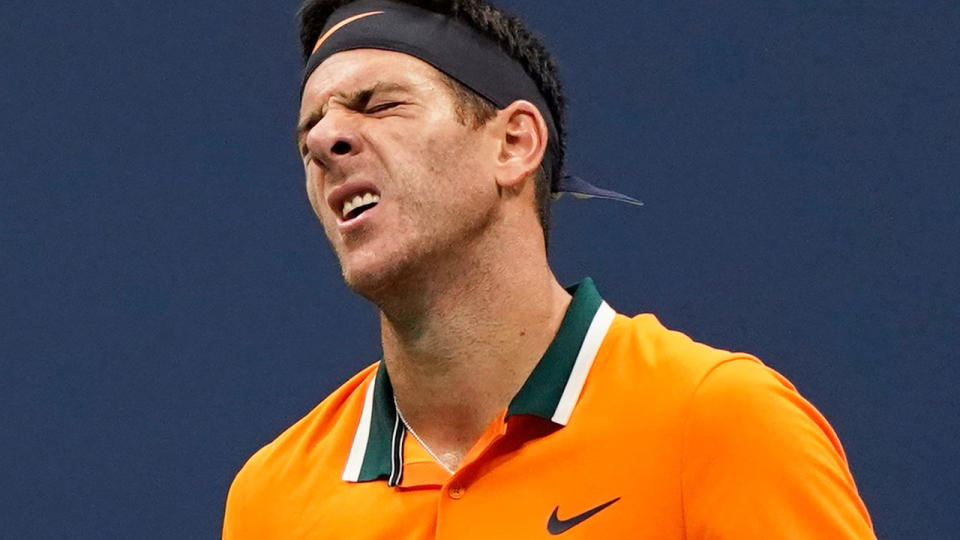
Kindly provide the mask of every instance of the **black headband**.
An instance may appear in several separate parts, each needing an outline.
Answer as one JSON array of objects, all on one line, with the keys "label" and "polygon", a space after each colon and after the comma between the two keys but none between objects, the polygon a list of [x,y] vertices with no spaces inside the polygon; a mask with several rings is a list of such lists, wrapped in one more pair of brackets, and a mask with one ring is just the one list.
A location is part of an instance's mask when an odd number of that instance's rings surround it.
[{"label": "black headband", "polygon": [[553,114],[537,85],[521,65],[502,50],[499,45],[467,25],[438,13],[401,3],[384,0],[358,0],[336,10],[329,18],[305,67],[300,90],[302,94],[308,78],[317,67],[333,54],[352,49],[371,48],[400,52],[419,58],[488,100],[501,110],[517,100],[525,100],[536,106],[543,116],[548,128],[548,142],[543,165],[548,178],[557,178],[551,188],[554,193],[571,192],[577,195],[617,199],[629,202],[640,202],[627,196],[598,188],[578,178],[558,178],[553,173],[561,170],[559,136]]}]

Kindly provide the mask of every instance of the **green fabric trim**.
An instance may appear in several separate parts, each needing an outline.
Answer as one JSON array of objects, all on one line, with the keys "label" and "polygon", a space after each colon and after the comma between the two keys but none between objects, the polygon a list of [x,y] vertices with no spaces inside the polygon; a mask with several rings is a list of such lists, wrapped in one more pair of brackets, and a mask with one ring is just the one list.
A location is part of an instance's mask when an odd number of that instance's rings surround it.
[{"label": "green fabric trim", "polygon": [[533,371],[508,407],[507,417],[519,414],[533,415],[549,420],[553,417],[574,366],[576,359],[592,321],[602,303],[602,299],[591,278],[588,277],[566,290],[572,294],[573,298],[554,339]]},{"label": "green fabric trim", "polygon": [[393,400],[393,393],[386,367],[385,361],[381,360],[376,376],[371,415],[370,432],[358,480],[362,482],[375,480],[389,477],[391,470],[391,446],[396,418],[396,411]]},{"label": "green fabric trim", "polygon": [[[566,289],[573,297],[556,335],[545,353],[508,407],[507,417],[520,414],[534,415],[551,421],[562,395],[587,332],[602,302],[601,298],[592,279],[588,277],[580,282]],[[370,432],[358,481],[363,482],[389,478],[391,471],[391,446],[396,417],[392,390],[385,362],[381,360],[376,376],[371,416]]]}]

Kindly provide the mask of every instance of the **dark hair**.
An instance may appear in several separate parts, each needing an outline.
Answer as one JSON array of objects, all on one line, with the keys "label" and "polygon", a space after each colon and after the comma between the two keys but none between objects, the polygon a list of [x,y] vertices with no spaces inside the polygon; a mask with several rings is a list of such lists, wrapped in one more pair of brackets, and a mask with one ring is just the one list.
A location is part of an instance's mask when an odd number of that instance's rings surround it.
[{"label": "dark hair", "polygon": [[[555,121],[558,138],[558,166],[552,172],[552,178],[546,178],[543,166],[539,169],[536,180],[536,206],[546,242],[549,231],[549,213],[553,186],[557,184],[563,172],[565,148],[565,101],[555,63],[541,39],[526,28],[522,21],[481,0],[395,0],[442,14],[466,24],[495,42],[511,57],[519,63],[536,84],[546,102]],[[304,61],[308,60],[314,46],[331,14],[341,7],[356,0],[305,0],[298,13],[299,33]],[[443,80],[453,91],[461,121],[470,118],[475,126],[479,127],[492,117],[496,109],[492,103],[453,79],[444,75]]]}]

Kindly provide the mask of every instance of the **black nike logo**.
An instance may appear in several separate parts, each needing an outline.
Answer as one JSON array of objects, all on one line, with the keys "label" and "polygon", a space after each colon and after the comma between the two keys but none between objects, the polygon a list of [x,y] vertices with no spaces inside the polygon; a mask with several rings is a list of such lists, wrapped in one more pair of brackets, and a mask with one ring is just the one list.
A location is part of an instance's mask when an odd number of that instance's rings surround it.
[{"label": "black nike logo", "polygon": [[566,520],[562,520],[558,518],[558,514],[559,506],[555,507],[547,523],[547,530],[552,535],[558,535],[563,533],[582,522],[588,519],[599,512],[618,501],[620,497],[616,498],[591,509],[585,512]]}]

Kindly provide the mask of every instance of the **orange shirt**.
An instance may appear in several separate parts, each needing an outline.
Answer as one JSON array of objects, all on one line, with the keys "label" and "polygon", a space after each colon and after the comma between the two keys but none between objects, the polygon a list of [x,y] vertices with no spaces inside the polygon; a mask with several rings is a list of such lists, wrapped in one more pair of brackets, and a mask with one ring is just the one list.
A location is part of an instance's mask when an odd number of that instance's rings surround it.
[{"label": "orange shirt", "polygon": [[381,362],[364,369],[247,462],[234,481],[228,494],[223,539],[416,539],[655,538],[875,538],[870,519],[853,483],[840,442],[824,418],[782,377],[751,356],[714,349],[665,328],[650,314],[629,318],[613,312],[588,278],[570,290],[575,294],[555,339],[524,385],[452,474],[438,465],[406,430],[396,414],[388,373]]}]

